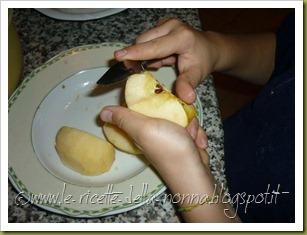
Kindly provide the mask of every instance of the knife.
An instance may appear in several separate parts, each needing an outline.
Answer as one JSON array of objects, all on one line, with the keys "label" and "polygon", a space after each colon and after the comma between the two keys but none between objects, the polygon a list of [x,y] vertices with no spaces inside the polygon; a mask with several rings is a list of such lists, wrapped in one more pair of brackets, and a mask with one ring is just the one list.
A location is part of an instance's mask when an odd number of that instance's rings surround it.
[{"label": "knife", "polygon": [[146,70],[147,65],[151,63],[153,61],[139,61],[125,60],[127,61],[119,62],[111,66],[102,76],[97,82],[97,84],[102,85],[107,85],[119,82],[120,81],[127,79],[129,75],[136,73],[140,73]]}]

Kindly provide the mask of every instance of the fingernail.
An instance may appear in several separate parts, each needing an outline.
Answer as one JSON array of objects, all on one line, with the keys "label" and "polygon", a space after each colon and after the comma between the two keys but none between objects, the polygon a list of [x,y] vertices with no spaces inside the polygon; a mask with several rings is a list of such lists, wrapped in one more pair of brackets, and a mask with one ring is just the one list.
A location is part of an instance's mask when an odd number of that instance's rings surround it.
[{"label": "fingernail", "polygon": [[100,116],[102,120],[102,121],[107,122],[111,122],[112,120],[112,111],[111,111],[107,109],[106,109],[102,111],[100,115]]},{"label": "fingernail", "polygon": [[195,95],[194,91],[192,91],[187,94],[187,99],[189,99],[189,100],[192,104],[195,100]]},{"label": "fingernail", "polygon": [[198,127],[194,126],[191,128],[191,132],[190,133],[193,139],[195,139],[197,135],[197,128]]},{"label": "fingernail", "polygon": [[123,49],[121,50],[119,50],[115,51],[115,57],[122,57],[126,55],[127,54],[127,50]]},{"label": "fingernail", "polygon": [[183,97],[182,97],[184,101],[188,104],[193,104],[193,103],[195,100],[195,95],[193,91],[189,92],[186,92]]},{"label": "fingernail", "polygon": [[201,148],[206,149],[208,147],[208,143],[206,138],[202,137],[201,136],[200,141]]}]

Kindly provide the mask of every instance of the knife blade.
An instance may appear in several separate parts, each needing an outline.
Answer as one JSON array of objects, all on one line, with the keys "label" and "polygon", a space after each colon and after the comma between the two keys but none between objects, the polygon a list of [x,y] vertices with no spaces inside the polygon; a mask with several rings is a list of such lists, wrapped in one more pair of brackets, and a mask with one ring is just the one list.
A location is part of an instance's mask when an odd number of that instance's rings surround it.
[{"label": "knife blade", "polygon": [[97,82],[97,84],[102,85],[107,85],[119,82],[120,81],[127,79],[129,75],[136,73],[140,73],[144,71],[146,67],[149,62],[147,61],[137,61],[125,60],[127,61],[119,62],[111,66],[102,76]]}]

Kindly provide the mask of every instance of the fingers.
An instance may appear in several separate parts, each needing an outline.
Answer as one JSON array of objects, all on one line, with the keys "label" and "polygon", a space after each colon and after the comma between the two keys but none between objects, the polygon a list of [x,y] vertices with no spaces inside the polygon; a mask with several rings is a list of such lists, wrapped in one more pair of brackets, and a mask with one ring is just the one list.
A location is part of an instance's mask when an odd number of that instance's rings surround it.
[{"label": "fingers", "polygon": [[146,126],[145,125],[148,121],[148,117],[132,111],[126,108],[119,106],[106,106],[108,107],[104,107],[100,114],[100,119],[101,117],[102,121],[114,124],[124,131],[135,140],[138,138],[138,134],[136,130],[137,130],[141,129],[138,127],[142,126]]},{"label": "fingers", "polygon": [[209,167],[209,156],[205,149],[208,147],[208,139],[206,134],[202,128],[201,126],[200,128],[197,118],[194,118],[190,123],[187,128],[186,128],[189,133],[193,139],[194,141],[194,142],[198,148],[198,151],[202,161],[205,166]]},{"label": "fingers", "polygon": [[170,33],[177,25],[181,24],[182,23],[178,20],[174,19],[163,19],[158,22],[157,26],[143,33],[136,38],[136,44],[146,42],[154,39],[160,37],[164,36]]},{"label": "fingers", "polygon": [[204,130],[200,127],[199,129],[198,127],[197,135],[195,141],[195,142],[198,147],[202,149],[206,149],[208,146],[208,138]]},{"label": "fingers", "polygon": [[196,138],[198,133],[199,125],[197,118],[193,118],[192,120],[186,128],[188,132],[191,136],[193,139],[194,141]]},{"label": "fingers", "polygon": [[[120,106],[108,106],[103,108],[102,112],[100,114],[101,119],[105,122],[114,124],[127,133],[132,139],[138,143],[142,140],[144,141],[144,137],[142,134],[148,125],[150,118]],[[198,149],[202,162],[207,166],[209,166],[209,158],[207,153],[204,149],[207,144],[207,138],[205,133],[199,125],[197,120],[195,117],[191,124],[186,128],[194,140]],[[150,141],[145,141],[145,143],[150,143],[150,147],[147,146],[147,151],[152,152],[151,148],[153,143]],[[180,133],[178,133],[178,129],[171,129],[177,133],[175,134],[180,136]],[[178,149],[178,144],[177,140],[174,149]],[[164,135],[160,135],[161,138],[156,139],[161,141]],[[154,147],[154,152],[158,152],[157,147]],[[172,139],[167,136],[163,138],[165,138],[169,140]],[[179,142],[183,140],[180,137]],[[163,139],[162,143],[166,143]],[[186,137],[183,141],[186,142]],[[155,130],[158,128],[152,128]],[[164,127],[163,130],[167,130]],[[172,128],[176,126],[174,125]],[[142,126],[142,128],[139,127]],[[144,132],[147,133],[147,131]]]},{"label": "fingers", "polygon": [[182,24],[182,22],[176,18],[172,17],[170,18],[163,18],[158,21],[157,26],[159,26],[167,22],[174,27],[175,26]]},{"label": "fingers", "polygon": [[195,101],[196,97],[195,91],[194,90],[198,84],[201,79],[201,73],[200,69],[195,67],[191,67],[186,71],[182,73],[179,75],[177,80],[176,81],[176,92],[179,97],[186,102],[186,103],[191,104]]},{"label": "fingers", "polygon": [[200,68],[196,66],[195,66],[188,68],[188,69],[179,75],[178,79],[181,80],[188,82],[193,88],[197,88],[196,87],[201,79],[202,78],[202,74]]},{"label": "fingers", "polygon": [[129,46],[121,50],[115,52],[114,55],[116,59],[120,61],[127,60],[147,60],[164,58],[177,53],[178,50],[180,45],[177,43],[172,34],[168,35],[166,35],[149,41]]},{"label": "fingers", "polygon": [[180,43],[178,39],[178,33],[179,32],[175,33],[179,27],[177,27],[184,24],[176,18],[172,18],[170,19],[163,19],[153,28],[142,34],[136,38],[136,44],[125,48],[121,50],[115,51],[114,55],[116,59],[120,61],[125,60],[145,60],[156,59],[160,58],[167,57],[177,52],[179,55]]},{"label": "fingers", "polygon": [[196,99],[196,95],[194,90],[190,83],[184,80],[178,80],[177,78],[175,89],[176,87],[176,92],[179,98],[180,98],[188,104],[192,104],[195,100]]},{"label": "fingers", "polygon": [[178,46],[179,46],[176,42],[176,36],[171,33],[177,26],[182,24],[182,22],[176,19],[162,19],[155,28],[151,29],[137,37],[136,44],[125,48],[121,50],[115,51],[114,55],[116,59],[120,61],[125,60],[143,60],[156,59],[170,56],[171,55],[176,52]]},{"label": "fingers", "polygon": [[186,128],[186,129],[190,135],[193,139],[197,147],[202,149],[206,149],[208,146],[208,138],[205,132],[199,124],[197,118],[193,118],[193,119]]},{"label": "fingers", "polygon": [[176,63],[176,56],[170,56],[165,58],[164,58],[160,60],[154,62],[148,65],[148,67],[153,68],[159,68],[163,66],[170,65],[172,65]]},{"label": "fingers", "polygon": [[208,154],[206,150],[199,149],[199,153],[202,161],[204,165],[207,165],[205,166],[209,167],[210,161],[209,155]]}]

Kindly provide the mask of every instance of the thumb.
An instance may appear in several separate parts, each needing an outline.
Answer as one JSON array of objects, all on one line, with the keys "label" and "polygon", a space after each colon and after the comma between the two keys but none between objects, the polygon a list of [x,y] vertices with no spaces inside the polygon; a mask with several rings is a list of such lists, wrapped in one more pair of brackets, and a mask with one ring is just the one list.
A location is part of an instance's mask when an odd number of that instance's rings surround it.
[{"label": "thumb", "polygon": [[124,131],[131,137],[135,140],[139,137],[136,136],[139,136],[138,132],[141,128],[138,127],[143,126],[148,118],[148,117],[145,116],[123,107],[119,106],[107,106],[102,109],[102,110],[100,114],[100,117],[104,122],[111,123],[117,126]]},{"label": "thumb", "polygon": [[186,103],[190,104],[194,102],[196,97],[195,91],[194,90],[198,84],[201,79],[201,73],[199,69],[197,68],[193,68],[193,67],[179,75],[176,81],[176,92],[180,98],[184,100]]}]

